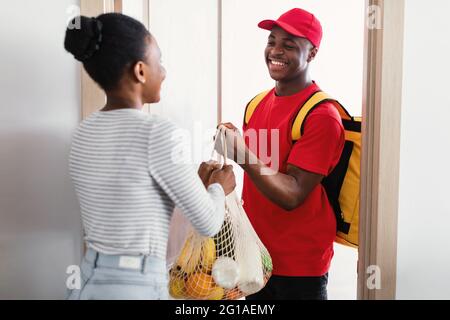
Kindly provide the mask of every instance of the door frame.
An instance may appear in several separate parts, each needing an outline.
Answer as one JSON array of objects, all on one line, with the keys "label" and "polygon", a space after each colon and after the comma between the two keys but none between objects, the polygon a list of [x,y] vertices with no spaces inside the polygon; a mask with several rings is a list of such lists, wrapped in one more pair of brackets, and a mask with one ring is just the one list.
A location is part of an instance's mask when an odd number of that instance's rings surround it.
[{"label": "door frame", "polygon": [[365,300],[396,299],[397,242],[400,147],[403,55],[404,13],[405,0],[366,0],[366,18],[364,56],[363,111],[362,138],[360,223],[357,298]]}]

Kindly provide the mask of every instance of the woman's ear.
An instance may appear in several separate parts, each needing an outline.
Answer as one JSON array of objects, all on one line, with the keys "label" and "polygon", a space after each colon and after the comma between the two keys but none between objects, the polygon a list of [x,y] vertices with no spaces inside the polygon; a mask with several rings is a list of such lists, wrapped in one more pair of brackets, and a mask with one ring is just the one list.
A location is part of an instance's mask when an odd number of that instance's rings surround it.
[{"label": "woman's ear", "polygon": [[141,83],[144,84],[146,83],[146,74],[145,65],[141,60],[134,65],[134,69],[133,69],[136,80]]}]

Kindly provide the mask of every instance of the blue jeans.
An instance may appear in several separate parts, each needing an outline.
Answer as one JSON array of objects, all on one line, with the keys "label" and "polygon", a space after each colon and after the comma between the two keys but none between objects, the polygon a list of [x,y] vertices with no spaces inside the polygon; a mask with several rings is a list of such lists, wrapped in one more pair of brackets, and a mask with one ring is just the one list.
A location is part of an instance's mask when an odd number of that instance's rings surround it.
[{"label": "blue jeans", "polygon": [[[168,274],[166,270],[166,262],[159,258],[147,256],[132,256],[130,257],[107,255],[99,253],[89,248],[81,264],[81,288],[69,290],[68,300],[165,300],[169,299],[168,288]],[[124,263],[123,258],[127,259],[131,258],[133,263]]]}]

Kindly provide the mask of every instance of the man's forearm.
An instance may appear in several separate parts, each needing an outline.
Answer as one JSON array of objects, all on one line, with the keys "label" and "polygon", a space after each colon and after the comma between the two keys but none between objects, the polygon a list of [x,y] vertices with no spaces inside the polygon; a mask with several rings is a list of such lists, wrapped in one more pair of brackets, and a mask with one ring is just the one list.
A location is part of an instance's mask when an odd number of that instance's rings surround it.
[{"label": "man's forearm", "polygon": [[304,200],[299,197],[300,190],[298,190],[298,183],[294,177],[271,169],[250,152],[247,152],[246,156],[246,160],[244,164],[239,164],[242,168],[249,176],[252,181],[261,192],[270,200],[284,209],[289,211],[295,209]]}]

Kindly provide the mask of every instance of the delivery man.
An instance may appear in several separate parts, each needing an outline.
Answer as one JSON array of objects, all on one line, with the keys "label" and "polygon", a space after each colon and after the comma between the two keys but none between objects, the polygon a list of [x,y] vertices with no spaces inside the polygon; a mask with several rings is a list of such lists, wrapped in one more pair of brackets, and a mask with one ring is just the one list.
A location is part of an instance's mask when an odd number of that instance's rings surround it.
[{"label": "delivery man", "polygon": [[[245,171],[243,190],[244,208],[254,228],[271,255],[273,262],[273,274],[263,290],[246,298],[250,300],[271,299],[293,299],[326,300],[329,267],[333,256],[333,244],[336,233],[336,220],[321,181],[331,172],[338,162],[345,143],[344,130],[340,116],[333,104],[326,102],[322,103],[309,114],[305,121],[302,137],[294,143],[291,137],[292,123],[302,105],[315,93],[320,90],[318,84],[312,81],[309,68],[319,49],[322,37],[321,24],[314,15],[304,10],[296,8],[281,15],[278,20],[265,20],[258,23],[259,27],[270,31],[265,52],[265,59],[270,76],[275,82],[275,87],[267,93],[243,127],[243,138],[233,124],[225,123],[230,154]],[[261,154],[268,154],[268,160],[262,161]]]}]

